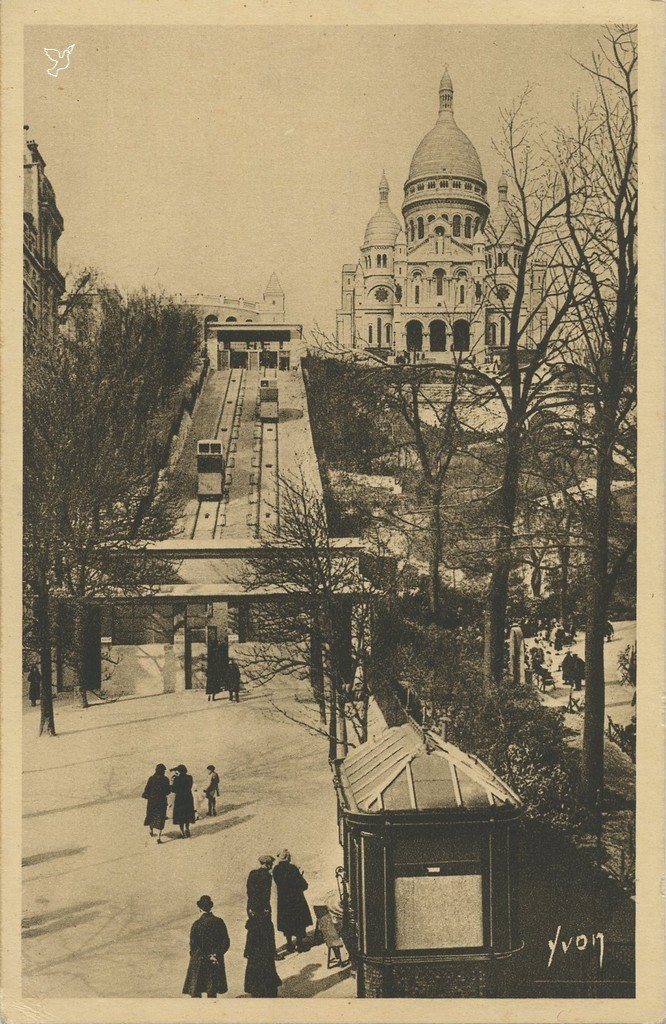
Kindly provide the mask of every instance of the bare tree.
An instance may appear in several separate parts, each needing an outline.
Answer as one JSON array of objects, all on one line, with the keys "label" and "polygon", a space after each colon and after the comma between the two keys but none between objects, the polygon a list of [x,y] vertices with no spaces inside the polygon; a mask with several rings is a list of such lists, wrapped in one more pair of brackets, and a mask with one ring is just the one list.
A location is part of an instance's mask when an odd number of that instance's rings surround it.
[{"label": "bare tree", "polygon": [[[99,661],[98,599],[106,595],[144,590],[144,579],[168,578],[168,567],[147,553],[143,558],[117,549],[127,540],[167,536],[174,513],[165,495],[156,495],[147,511],[145,506],[164,445],[162,417],[169,414],[167,400],[192,365],[198,349],[195,318],[166,302],[131,299],[126,303],[116,291],[72,307],[68,324],[54,344],[34,346],[24,363],[24,574],[26,601],[32,611],[26,618],[26,641],[39,650],[43,681],[42,732],[54,733],[51,693],[51,650],[65,612],[72,620],[71,659],[84,706],[88,688],[94,688],[95,661]],[[145,372],[155,357],[153,340],[164,333],[163,346],[173,345],[180,353],[171,375]],[[123,333],[109,346],[108,335],[117,327]],[[128,372],[128,361],[132,371],[143,364],[144,372]]]},{"label": "bare tree", "polygon": [[615,551],[610,540],[613,489],[620,464],[632,464],[635,445],[635,410],[637,394],[637,293],[638,271],[637,227],[638,205],[637,158],[637,49],[635,28],[623,26],[607,29],[587,68],[597,93],[590,109],[579,109],[576,132],[562,141],[561,173],[564,184],[566,224],[580,267],[575,322],[572,327],[576,343],[575,367],[589,389],[594,415],[586,433],[595,461],[585,655],[586,667],[586,700],[582,762],[583,788],[588,805],[598,806],[603,792],[604,694],[604,633],[613,589],[636,548],[635,529]]},{"label": "bare tree", "polygon": [[371,589],[359,572],[358,545],[330,537],[324,500],[320,491],[302,474],[293,478],[280,477],[280,504],[279,529],[267,536],[261,554],[250,560],[249,590],[274,590],[278,596],[281,614],[267,616],[262,633],[262,643],[254,645],[248,671],[257,682],[265,682],[282,672],[309,676],[313,695],[320,709],[321,730],[329,740],[329,757],[343,756],[348,747],[347,724],[351,724],[361,742],[366,738],[367,695],[363,670],[368,654],[368,644]]}]

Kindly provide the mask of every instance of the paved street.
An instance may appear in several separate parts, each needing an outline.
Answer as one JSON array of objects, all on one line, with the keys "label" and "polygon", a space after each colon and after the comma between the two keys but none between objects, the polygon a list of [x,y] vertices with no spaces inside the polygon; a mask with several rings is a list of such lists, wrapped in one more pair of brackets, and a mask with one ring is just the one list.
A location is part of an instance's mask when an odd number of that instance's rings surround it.
[{"label": "paved street", "polygon": [[[24,929],[24,997],[172,997],[180,995],[187,964],[189,924],[199,915],[194,901],[203,893],[210,894],[229,927],[232,946],[226,962],[231,998],[243,995],[246,875],[260,854],[287,846],[308,880],[310,907],[335,886],[334,869],[342,860],[337,838],[335,799],[328,766],[325,740],[284,717],[271,703],[316,723],[312,706],[296,704],[293,697],[308,698],[303,684],[281,681],[265,688],[242,692],[239,706],[222,699],[210,705],[201,691],[136,698],[84,710],[60,706],[57,710],[58,738],[36,738],[39,709],[24,714],[24,817],[23,821]],[[160,760],[170,768],[182,760],[201,785],[207,763],[215,763],[222,778],[218,817],[195,823],[190,840],[175,839],[175,830],[167,824],[166,842],[160,847],[143,826],[145,802],[140,798],[146,779]],[[305,954],[288,956],[277,968],[284,982],[281,996],[354,996],[356,984],[346,971],[327,971],[324,945]]]}]

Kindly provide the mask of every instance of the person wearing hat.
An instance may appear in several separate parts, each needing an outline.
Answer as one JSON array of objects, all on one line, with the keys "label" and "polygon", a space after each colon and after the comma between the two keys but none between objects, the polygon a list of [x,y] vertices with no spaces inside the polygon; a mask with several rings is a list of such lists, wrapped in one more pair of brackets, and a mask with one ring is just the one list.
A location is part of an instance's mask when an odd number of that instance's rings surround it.
[{"label": "person wearing hat", "polygon": [[193,780],[185,765],[181,764],[172,770],[175,774],[172,779],[170,790],[175,794],[173,808],[173,823],[179,825],[181,837],[190,837],[190,826],[196,819],[193,794]]},{"label": "person wearing hat", "polygon": [[204,790],[208,803],[208,816],[216,816],[216,800],[219,795],[219,776],[215,769],[215,765],[208,765],[207,770],[210,774],[210,778],[208,784]]},{"label": "person wearing hat", "polygon": [[224,957],[230,946],[228,931],[224,921],[212,913],[213,902],[209,895],[202,895],[196,904],[202,912],[201,917],[193,923],[190,932],[190,958],[182,993],[198,999],[205,992],[209,1000],[228,991]]},{"label": "person wearing hat", "polygon": [[301,870],[291,862],[291,855],[286,848],[277,854],[277,862],[273,870],[273,878],[277,891],[277,927],[285,936],[287,952],[303,952],[303,942],[307,929],[312,923],[312,917],[303,892],[309,888]]},{"label": "person wearing hat", "polygon": [[154,774],[148,779],[142,795],[147,802],[144,824],[149,827],[150,835],[154,836],[154,829],[158,832],[157,843],[161,843],[161,837],[167,814],[167,801],[171,787],[166,774],[166,766],[160,763],[156,766]]},{"label": "person wearing hat", "polygon": [[265,854],[258,858],[260,867],[250,871],[247,880],[247,910],[248,916],[267,913],[270,918],[271,910],[271,905],[270,901],[272,884],[271,870],[275,859],[272,855]]}]

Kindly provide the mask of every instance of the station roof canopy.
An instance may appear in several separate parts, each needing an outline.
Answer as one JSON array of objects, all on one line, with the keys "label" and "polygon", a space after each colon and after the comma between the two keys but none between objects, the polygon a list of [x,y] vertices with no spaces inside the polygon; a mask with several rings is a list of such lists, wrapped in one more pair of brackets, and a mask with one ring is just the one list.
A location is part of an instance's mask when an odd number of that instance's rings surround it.
[{"label": "station roof canopy", "polygon": [[365,743],[336,765],[338,787],[347,810],[358,813],[377,813],[399,811],[468,811],[474,816],[490,814],[499,809],[519,811],[522,805],[519,797],[487,765],[432,733],[423,733],[410,723],[387,729],[377,740]]}]

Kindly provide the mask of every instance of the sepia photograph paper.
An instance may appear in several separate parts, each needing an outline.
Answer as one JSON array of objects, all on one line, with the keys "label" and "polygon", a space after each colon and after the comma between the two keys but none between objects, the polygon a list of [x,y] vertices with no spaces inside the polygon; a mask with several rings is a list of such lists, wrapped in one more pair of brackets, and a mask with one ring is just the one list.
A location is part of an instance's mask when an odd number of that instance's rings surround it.
[{"label": "sepia photograph paper", "polygon": [[37,2],[8,1],[2,9],[2,947],[0,1012],[8,1024],[126,1022],[650,1022],[664,1019],[663,445],[664,425],[664,20],[662,3],[387,3]]}]

